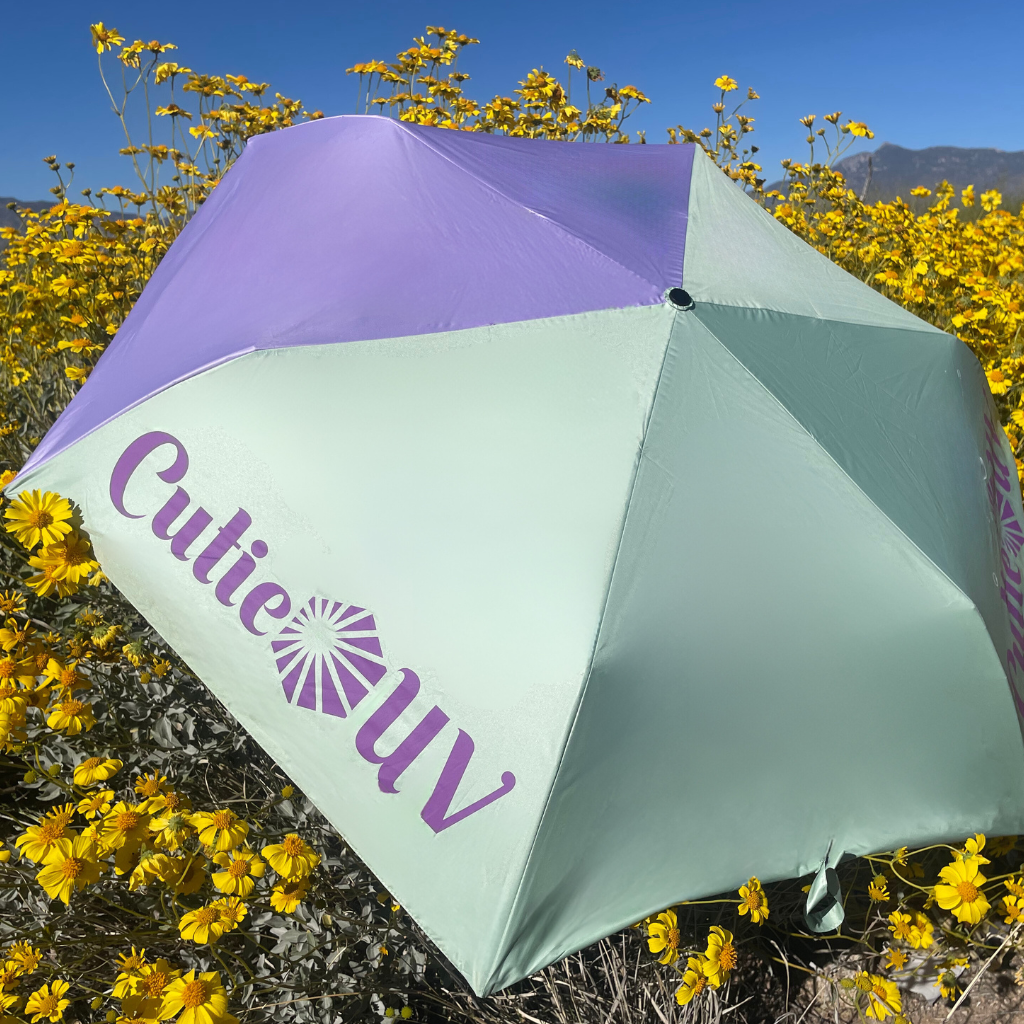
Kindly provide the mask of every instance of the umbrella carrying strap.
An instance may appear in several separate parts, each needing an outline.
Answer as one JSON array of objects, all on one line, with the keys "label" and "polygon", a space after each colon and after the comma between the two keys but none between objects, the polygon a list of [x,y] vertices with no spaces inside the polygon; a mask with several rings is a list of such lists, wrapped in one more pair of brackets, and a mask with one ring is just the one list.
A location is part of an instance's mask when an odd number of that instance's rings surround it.
[{"label": "umbrella carrying strap", "polygon": [[811,884],[807,893],[804,916],[806,923],[810,930],[816,933],[837,931],[845,917],[845,913],[838,876],[834,868],[841,857],[841,851],[833,852],[834,841],[830,841],[829,846],[820,868]]}]

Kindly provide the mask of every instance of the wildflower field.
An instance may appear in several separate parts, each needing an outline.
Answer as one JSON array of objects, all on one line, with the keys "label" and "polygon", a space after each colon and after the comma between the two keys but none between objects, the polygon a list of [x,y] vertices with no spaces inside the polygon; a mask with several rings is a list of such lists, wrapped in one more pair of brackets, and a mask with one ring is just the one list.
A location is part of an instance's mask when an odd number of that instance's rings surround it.
[{"label": "wildflower field", "polygon": [[[903,848],[845,862],[837,869],[846,917],[833,932],[811,933],[803,914],[810,877],[762,886],[753,849],[749,881],[733,894],[677,905],[489,999],[477,999],[338,835],[105,578],[72,497],[32,491],[3,500],[0,571],[0,1024],[69,1020],[135,1024],[377,1020],[571,1021],[880,1020],[940,1019],[921,997],[963,1014],[983,990],[1012,1004],[1024,983],[1024,846],[1016,837],[977,835],[920,850]],[[86,378],[175,238],[254,136],[324,115],[241,75],[203,75],[173,60],[172,44],[126,40],[99,23],[91,37],[136,183],[73,194],[74,165],[46,157],[55,177],[53,206],[42,212],[20,211],[22,228],[0,230],[0,469],[6,486]],[[768,191],[752,140],[756,94],[724,74],[714,82],[711,127],[669,127],[667,143],[694,143],[755,201],[834,262],[933,325],[959,336],[981,360],[1024,478],[1024,212],[1003,210],[1001,195],[928,183],[912,192],[927,205],[917,213],[902,199],[866,206],[832,166],[855,138],[873,136],[868,126],[837,113],[801,118],[806,159],[784,162],[784,188]],[[572,143],[646,144],[627,119],[650,98],[633,85],[617,86],[572,51],[562,78],[533,68],[508,96],[472,99],[458,57],[478,40],[440,27],[431,27],[393,60],[355,64],[357,109],[427,125]],[[899,786],[898,755],[884,784]]]}]

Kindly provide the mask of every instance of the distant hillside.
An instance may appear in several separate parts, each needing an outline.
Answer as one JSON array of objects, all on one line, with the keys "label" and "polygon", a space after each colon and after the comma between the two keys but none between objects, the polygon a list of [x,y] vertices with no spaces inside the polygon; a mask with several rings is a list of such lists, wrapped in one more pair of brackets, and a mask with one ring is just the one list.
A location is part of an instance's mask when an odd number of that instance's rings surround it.
[{"label": "distant hillside", "polygon": [[14,199],[10,197],[0,197],[0,228],[7,227],[20,227],[21,221],[16,212],[8,209],[7,205],[12,202],[16,203],[19,208],[29,208],[33,210],[45,210],[55,203],[55,199],[35,201],[25,201]]},{"label": "distant hillside", "polygon": [[[911,188],[922,186],[932,189],[943,180],[947,180],[958,190],[973,184],[977,193],[994,188],[1003,193],[1005,206],[1017,206],[1024,198],[1024,151],[1008,152],[996,149],[964,148],[942,146],[913,150],[889,143],[884,143],[872,153],[859,153],[841,159],[834,167],[844,174],[850,187],[868,202],[889,201],[898,196],[909,201]],[[778,182],[768,188],[781,188]]]}]

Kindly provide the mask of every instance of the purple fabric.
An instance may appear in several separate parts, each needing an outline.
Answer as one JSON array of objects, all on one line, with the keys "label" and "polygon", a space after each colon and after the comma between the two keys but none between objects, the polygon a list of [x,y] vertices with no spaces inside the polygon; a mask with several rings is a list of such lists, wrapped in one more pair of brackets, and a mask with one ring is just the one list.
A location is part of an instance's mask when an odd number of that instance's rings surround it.
[{"label": "purple fabric", "polygon": [[681,283],[693,146],[564,144],[420,127],[376,116],[344,116],[312,122],[255,138],[167,254],[89,379],[33,454],[25,468],[37,465],[149,396],[205,369],[253,350],[407,336],[659,302],[665,290]]}]

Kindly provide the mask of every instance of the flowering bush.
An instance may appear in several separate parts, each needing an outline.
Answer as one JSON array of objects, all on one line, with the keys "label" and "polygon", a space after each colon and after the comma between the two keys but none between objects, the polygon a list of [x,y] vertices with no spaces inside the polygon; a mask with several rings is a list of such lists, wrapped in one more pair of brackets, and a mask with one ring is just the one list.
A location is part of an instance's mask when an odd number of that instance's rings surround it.
[{"label": "flowering bush", "polygon": [[[985,971],[1004,970],[1020,944],[1024,906],[1021,854],[1013,836],[880,854],[841,866],[846,918],[839,931],[821,938],[805,930],[805,879],[765,887],[753,876],[735,895],[678,905],[490,1000],[475,1000],[454,983],[437,954],[339,837],[104,577],[78,510],[61,495],[32,491],[4,502],[0,542],[0,767],[4,797],[0,855],[0,1007],[4,1024],[96,1015],[118,1024],[231,1024],[244,1013],[248,1019],[349,1020],[388,1016],[480,1019],[634,1019],[713,1020],[729,1009],[737,1021],[788,1010],[790,971],[808,978],[808,1012],[844,1004],[860,1018],[906,1020],[905,994],[910,982],[930,984],[941,998],[956,1002]],[[73,165],[46,158],[57,179],[50,210],[21,213],[23,231],[6,230],[0,266],[0,481],[6,485],[87,376],[167,249],[252,136],[323,115],[240,75],[209,76],[165,59],[172,45],[126,41],[100,23],[91,29],[101,75],[125,132],[138,190],[116,187],[70,199]],[[929,209],[916,214],[901,200],[867,206],[832,166],[853,139],[872,136],[866,125],[834,115],[802,118],[811,152],[806,162],[786,161],[784,189],[765,192],[747,104],[759,98],[752,88],[730,109],[737,82],[724,74],[716,80],[715,128],[669,128],[669,143],[692,142],[786,226],[852,273],[941,328],[958,332],[982,360],[1016,453],[1024,446],[1024,359],[1021,354],[1024,218],[1001,209],[1000,195],[938,186]],[[480,103],[467,95],[458,55],[477,40],[437,26],[392,60],[355,64],[359,108],[439,127],[566,141],[630,142],[624,122],[648,98],[634,86],[601,85],[604,74],[571,52],[565,82],[534,68],[511,94]],[[144,100],[148,143],[132,142],[130,104]],[[966,223],[959,213],[980,200],[985,215]]]}]

